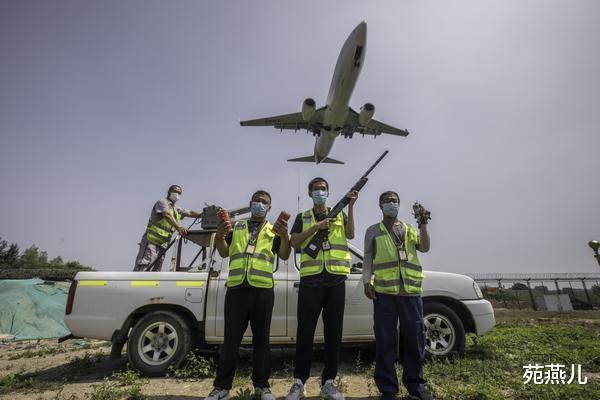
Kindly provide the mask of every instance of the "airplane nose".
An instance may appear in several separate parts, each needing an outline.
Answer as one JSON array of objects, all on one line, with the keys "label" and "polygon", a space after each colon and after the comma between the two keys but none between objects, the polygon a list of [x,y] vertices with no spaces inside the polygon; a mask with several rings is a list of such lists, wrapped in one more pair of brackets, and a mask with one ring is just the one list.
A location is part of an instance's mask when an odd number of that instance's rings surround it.
[{"label": "airplane nose", "polygon": [[354,34],[357,42],[360,44],[364,44],[366,41],[367,25],[365,21],[362,21],[354,30]]}]

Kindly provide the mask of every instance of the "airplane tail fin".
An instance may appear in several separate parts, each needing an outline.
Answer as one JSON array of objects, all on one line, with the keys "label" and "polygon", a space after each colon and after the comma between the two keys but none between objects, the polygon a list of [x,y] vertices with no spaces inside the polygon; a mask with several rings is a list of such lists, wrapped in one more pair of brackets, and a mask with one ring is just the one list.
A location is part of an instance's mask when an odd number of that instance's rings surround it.
[{"label": "airplane tail fin", "polygon": [[[316,162],[315,156],[311,154],[311,156],[302,157],[290,159],[286,160],[289,162]],[[344,164],[344,162],[327,157],[327,158],[324,159],[319,162],[321,163],[340,164]]]}]

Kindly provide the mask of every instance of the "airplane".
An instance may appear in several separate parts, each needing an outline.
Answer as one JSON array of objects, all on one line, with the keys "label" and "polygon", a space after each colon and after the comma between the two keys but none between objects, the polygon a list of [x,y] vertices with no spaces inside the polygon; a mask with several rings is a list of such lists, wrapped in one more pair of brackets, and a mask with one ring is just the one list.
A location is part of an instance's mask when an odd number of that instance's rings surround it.
[{"label": "airplane", "polygon": [[240,126],[272,126],[277,129],[284,130],[306,130],[316,137],[313,155],[287,160],[294,162],[307,162],[341,164],[345,164],[328,156],[336,138],[341,134],[346,138],[352,138],[355,133],[377,136],[383,133],[399,136],[407,136],[410,132],[383,123],[372,118],[375,110],[374,104],[367,103],[357,112],[348,105],[365,58],[367,25],[363,21],[353,30],[345,42],[338,57],[325,106],[316,110],[316,102],[311,98],[305,99],[300,112],[252,120],[241,121]]}]

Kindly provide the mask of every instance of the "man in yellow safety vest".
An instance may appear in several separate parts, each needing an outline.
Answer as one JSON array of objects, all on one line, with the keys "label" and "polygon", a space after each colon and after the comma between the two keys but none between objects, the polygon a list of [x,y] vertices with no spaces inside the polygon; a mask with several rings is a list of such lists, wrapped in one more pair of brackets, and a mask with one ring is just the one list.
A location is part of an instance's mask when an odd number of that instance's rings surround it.
[{"label": "man in yellow safety vest", "polygon": [[419,219],[419,232],[411,225],[398,220],[397,216],[400,202],[399,195],[391,190],[380,194],[379,205],[383,215],[382,221],[369,227],[366,232],[364,246],[363,275],[364,291],[366,296],[374,302],[374,329],[376,341],[376,363],[374,376],[377,387],[382,394],[381,399],[386,400],[396,399],[399,388],[395,365],[398,340],[397,329],[399,321],[402,349],[403,383],[409,393],[411,399],[422,400],[431,400],[432,396],[426,388],[426,381],[423,374],[423,367],[425,352],[425,332],[423,320],[423,303],[421,299],[423,275],[417,252],[428,252],[430,245],[429,235],[427,231],[427,221],[429,213],[423,209],[427,217]]},{"label": "man in yellow safety vest", "polygon": [[177,231],[182,235],[186,235],[187,231],[185,227],[181,226],[178,222],[184,217],[189,217],[196,218],[202,215],[198,212],[184,209],[175,205],[181,196],[182,190],[179,185],[171,185],[168,190],[167,197],[159,200],[153,206],[146,230],[139,244],[139,249],[135,264],[134,271],[145,271],[149,265],[153,263],[160,255],[160,259],[154,264],[152,270],[157,272],[161,270],[165,254],[163,249],[167,247],[171,239],[173,232]]},{"label": "man in yellow safety vest", "polygon": [[273,272],[276,254],[282,259],[287,260],[290,254],[290,246],[287,223],[277,220],[273,226],[267,221],[266,216],[271,207],[271,196],[266,191],[260,190],[253,194],[250,202],[251,216],[249,220],[236,221],[232,227],[221,221],[217,229],[215,244],[221,257],[229,257],[229,270],[226,284],[227,288],[224,305],[224,339],[216,377],[213,384],[214,388],[206,400],[228,399],[235,373],[239,347],[244,333],[249,322],[252,330],[253,356],[253,368],[252,379],[255,390],[255,396],[261,400],[275,400],[275,396],[271,393],[269,386],[270,368],[270,351],[269,342],[272,311],[274,304],[274,285]]},{"label": "man in yellow safety vest", "polygon": [[[308,193],[313,201],[313,207],[297,216],[291,231],[291,245],[301,252],[300,265],[300,280],[297,304],[297,324],[294,380],[285,400],[297,400],[303,397],[305,392],[305,383],[310,373],[314,333],[319,316],[322,312],[325,347],[324,361],[325,365],[321,375],[321,397],[330,400],[342,400],[343,396],[334,385],[334,380],[337,374],[339,354],[342,336],[345,296],[345,280],[350,271],[350,256],[347,240],[354,238],[354,225],[353,208],[359,192],[352,191],[347,195],[350,199],[347,217],[342,211],[334,218],[327,218],[328,209],[325,204],[329,193],[328,181],[317,176],[308,184]],[[315,259],[303,252],[316,232],[328,228],[328,235]]]}]

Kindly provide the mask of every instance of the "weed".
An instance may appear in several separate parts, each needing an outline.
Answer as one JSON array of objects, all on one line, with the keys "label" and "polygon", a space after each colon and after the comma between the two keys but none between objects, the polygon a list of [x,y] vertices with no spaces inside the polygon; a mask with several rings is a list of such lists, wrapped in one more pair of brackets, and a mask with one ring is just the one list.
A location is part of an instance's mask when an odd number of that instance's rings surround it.
[{"label": "weed", "polygon": [[102,360],[104,356],[102,352],[100,351],[95,353],[85,352],[83,356],[77,356],[71,359],[71,360],[67,367],[70,369],[77,371],[81,371],[94,366]]},{"label": "weed", "polygon": [[140,383],[140,376],[138,372],[132,369],[127,369],[126,371],[120,372],[116,372],[112,374],[111,379],[112,380],[116,381],[119,385],[123,386],[127,386],[134,385]]},{"label": "weed", "polygon": [[0,379],[0,393],[7,393],[23,389],[32,387],[34,382],[31,377],[26,378],[22,375],[18,374],[8,374],[1,378]]},{"label": "weed", "polygon": [[215,371],[215,366],[212,360],[206,358],[199,355],[195,350],[186,354],[186,364],[181,368],[175,368],[170,366],[167,371],[167,376],[179,379],[192,379],[210,377],[214,375]]},{"label": "weed", "polygon": [[121,387],[105,378],[103,382],[92,387],[92,392],[87,394],[88,400],[145,400],[146,396],[142,392],[142,387],[140,382],[137,382],[130,386],[126,387]]},{"label": "weed", "polygon": [[336,386],[338,391],[342,393],[347,393],[348,389],[348,384],[347,379],[341,374],[336,377],[334,381],[334,385]]},{"label": "weed", "polygon": [[250,388],[238,388],[236,392],[231,398],[231,400],[253,400],[254,398],[254,394]]}]

